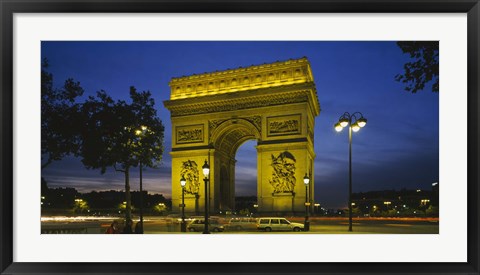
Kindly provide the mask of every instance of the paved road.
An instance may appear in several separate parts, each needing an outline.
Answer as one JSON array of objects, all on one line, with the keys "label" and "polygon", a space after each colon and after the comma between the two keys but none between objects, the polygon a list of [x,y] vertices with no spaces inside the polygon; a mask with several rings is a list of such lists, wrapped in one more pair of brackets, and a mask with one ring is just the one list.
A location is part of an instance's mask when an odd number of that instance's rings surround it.
[{"label": "paved road", "polygon": [[[348,219],[344,218],[323,218],[311,217],[310,232],[264,232],[255,230],[227,231],[214,234],[283,234],[287,233],[292,234],[391,234],[439,234],[439,224],[438,219],[421,219],[417,218],[411,219],[374,219],[362,218],[353,220],[353,232],[348,232]],[[83,220],[78,218],[74,220],[68,219],[42,222],[42,233],[79,234],[99,234],[103,233],[113,220],[105,219],[93,219]],[[179,223],[174,219],[162,217],[145,217],[144,227],[145,229],[145,234],[181,234]],[[303,222],[303,217],[290,217],[289,220],[297,222]],[[201,234],[197,232],[188,232],[182,234]]]}]

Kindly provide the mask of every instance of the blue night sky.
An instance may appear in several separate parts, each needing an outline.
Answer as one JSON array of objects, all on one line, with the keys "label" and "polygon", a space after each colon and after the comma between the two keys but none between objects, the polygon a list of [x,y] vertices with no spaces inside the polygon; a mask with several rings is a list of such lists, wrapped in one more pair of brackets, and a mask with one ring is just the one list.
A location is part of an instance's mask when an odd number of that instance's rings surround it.
[{"label": "blue night sky", "polygon": [[[114,98],[128,100],[129,87],[134,86],[139,90],[148,90],[152,92],[158,112],[165,125],[165,151],[161,168],[147,170],[144,174],[144,188],[153,193],[161,193],[170,198],[171,183],[171,127],[169,111],[163,107],[163,101],[169,99],[170,91],[168,84],[171,78],[175,77],[299,58],[306,56],[310,61],[322,110],[315,123],[315,201],[328,208],[338,208],[347,206],[348,184],[348,130],[337,134],[333,127],[342,113],[360,111],[368,120],[367,126],[353,135],[353,192],[393,189],[430,189],[433,182],[438,182],[439,176],[439,94],[430,92],[430,87],[416,94],[406,92],[402,83],[395,81],[394,76],[403,72],[403,64],[410,59],[397,47],[395,42],[317,42],[313,41],[297,42],[163,42],[42,42],[42,58],[48,58],[56,86],[60,86],[64,80],[71,77],[80,82],[85,91],[85,97],[103,89]],[[74,187],[81,192],[96,190],[124,190],[124,175],[111,169],[102,176],[99,170],[86,170],[78,159],[68,157],[49,166],[41,172],[50,187]],[[242,145],[237,153],[236,196],[256,195],[256,141],[248,141]],[[138,190],[138,170],[131,174],[131,190]]]}]

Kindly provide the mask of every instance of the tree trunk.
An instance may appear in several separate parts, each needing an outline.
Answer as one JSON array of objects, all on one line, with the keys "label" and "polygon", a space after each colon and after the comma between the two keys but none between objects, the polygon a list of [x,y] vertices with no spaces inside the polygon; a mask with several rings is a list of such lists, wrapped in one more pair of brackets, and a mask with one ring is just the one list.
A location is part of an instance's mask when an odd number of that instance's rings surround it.
[{"label": "tree trunk", "polygon": [[129,167],[126,167],[125,170],[125,189],[126,203],[125,216],[126,220],[131,220],[131,196],[130,192],[129,173]]}]

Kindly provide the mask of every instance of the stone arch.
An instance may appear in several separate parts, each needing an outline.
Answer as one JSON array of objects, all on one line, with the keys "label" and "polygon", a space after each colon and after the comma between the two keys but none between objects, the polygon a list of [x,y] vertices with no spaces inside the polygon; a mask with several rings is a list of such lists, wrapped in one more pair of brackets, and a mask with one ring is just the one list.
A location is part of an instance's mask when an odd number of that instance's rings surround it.
[{"label": "stone arch", "polygon": [[[239,147],[248,140],[257,140],[257,197],[258,211],[266,213],[304,213],[307,193],[302,181],[304,174],[310,173],[311,181],[308,198],[313,201],[314,175],[314,163],[313,136],[309,132],[314,128],[315,118],[321,111],[309,63],[306,58],[299,59],[210,73],[189,77],[173,78],[170,83],[171,91],[170,100],[164,102],[165,107],[171,112],[172,125],[172,209],[178,212],[181,195],[181,189],[179,184],[181,164],[187,161],[196,162],[200,168],[207,160],[210,166],[210,176],[206,192],[203,175],[199,175],[199,192],[188,197],[185,203],[187,213],[198,209],[203,210],[206,197],[212,214],[224,210],[235,209],[235,156]],[[193,87],[187,94],[183,87]],[[204,86],[203,90],[198,87],[201,82]],[[284,174],[285,169],[290,172]],[[179,91],[176,87],[182,87]]]},{"label": "stone arch", "polygon": [[213,130],[210,140],[210,142],[214,147],[230,156],[234,156],[239,147],[246,141],[253,139],[260,140],[261,138],[260,130],[251,122],[244,118],[234,118],[223,121],[217,128]]},{"label": "stone arch", "polygon": [[[235,210],[235,175],[236,161],[235,157],[238,149],[242,144],[248,140],[255,140],[259,141],[261,139],[261,135],[260,131],[254,123],[254,119],[250,117],[248,118],[232,118],[219,122],[216,128],[212,130],[211,136],[209,141],[212,147],[215,148],[215,156],[220,165],[220,172],[218,188],[219,200],[218,199],[219,211]],[[258,116],[257,121],[260,119]]]}]

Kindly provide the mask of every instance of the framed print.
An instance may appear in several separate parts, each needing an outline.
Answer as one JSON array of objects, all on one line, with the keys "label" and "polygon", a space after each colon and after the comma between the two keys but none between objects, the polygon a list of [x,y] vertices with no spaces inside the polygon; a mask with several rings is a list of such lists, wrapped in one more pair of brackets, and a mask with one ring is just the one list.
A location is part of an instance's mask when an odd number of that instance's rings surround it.
[{"label": "framed print", "polygon": [[396,274],[479,274],[478,207],[479,86],[479,1],[341,1],[334,4],[326,1],[147,1],[2,1],[1,61],[1,162],[0,274],[72,273],[91,274],[209,274],[213,273],[258,274],[276,273],[295,274]]}]

